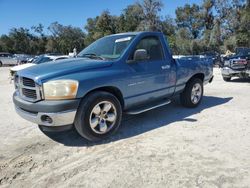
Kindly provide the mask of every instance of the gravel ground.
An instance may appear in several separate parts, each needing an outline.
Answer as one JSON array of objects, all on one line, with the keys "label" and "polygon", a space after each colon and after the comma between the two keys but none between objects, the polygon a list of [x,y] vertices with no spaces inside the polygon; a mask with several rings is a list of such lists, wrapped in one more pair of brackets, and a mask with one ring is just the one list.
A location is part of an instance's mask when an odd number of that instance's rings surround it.
[{"label": "gravel ground", "polygon": [[176,98],[170,105],[139,115],[125,117],[118,133],[109,139],[98,143],[90,143],[80,137],[73,131],[44,135],[37,126],[22,119],[15,113],[12,101],[13,85],[8,82],[8,67],[0,68],[0,144],[0,187],[93,187],[97,188],[112,187],[229,187],[250,187],[250,82],[237,79],[227,83],[222,80],[218,69],[214,70],[215,77],[214,82],[205,87],[205,95],[201,105],[195,109],[187,109],[182,107]]}]

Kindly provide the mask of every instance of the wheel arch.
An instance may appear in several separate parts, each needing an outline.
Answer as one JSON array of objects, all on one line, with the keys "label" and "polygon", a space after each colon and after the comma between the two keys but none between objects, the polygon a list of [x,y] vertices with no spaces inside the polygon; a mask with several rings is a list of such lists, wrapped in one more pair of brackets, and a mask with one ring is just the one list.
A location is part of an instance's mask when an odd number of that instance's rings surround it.
[{"label": "wheel arch", "polygon": [[205,76],[205,74],[203,73],[198,73],[194,75],[187,81],[189,82],[195,78],[197,78],[201,80],[202,80],[203,83]]},{"label": "wheel arch", "polygon": [[100,91],[104,91],[112,94],[118,99],[121,105],[122,109],[124,109],[124,101],[122,93],[117,87],[111,86],[105,86],[97,88],[96,88],[89,91],[81,98],[83,99],[88,95],[89,95],[94,92]]},{"label": "wheel arch", "polygon": [[182,89],[185,90],[186,86],[187,88],[188,83],[192,81],[193,79],[197,78],[201,80],[203,83],[204,81],[205,75],[202,73],[199,73],[195,74],[191,77],[189,78],[185,84],[185,87]]}]

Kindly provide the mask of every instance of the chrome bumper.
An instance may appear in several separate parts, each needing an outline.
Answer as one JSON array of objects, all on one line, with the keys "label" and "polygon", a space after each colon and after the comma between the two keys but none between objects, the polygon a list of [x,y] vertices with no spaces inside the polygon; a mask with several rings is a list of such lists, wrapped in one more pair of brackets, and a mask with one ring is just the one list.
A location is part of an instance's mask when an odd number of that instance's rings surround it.
[{"label": "chrome bumper", "polygon": [[239,74],[245,71],[240,71],[234,70],[228,67],[223,67],[221,70],[222,75],[227,76],[231,76],[233,74]]},{"label": "chrome bumper", "polygon": [[[40,125],[52,127],[56,127],[61,126],[70,125],[74,123],[75,116],[76,114],[76,110],[71,111],[67,111],[55,113],[48,113],[40,112],[36,113],[28,112],[16,106],[15,105],[16,112],[23,118],[29,121],[37,124]],[[50,121],[47,120],[49,119]]]}]

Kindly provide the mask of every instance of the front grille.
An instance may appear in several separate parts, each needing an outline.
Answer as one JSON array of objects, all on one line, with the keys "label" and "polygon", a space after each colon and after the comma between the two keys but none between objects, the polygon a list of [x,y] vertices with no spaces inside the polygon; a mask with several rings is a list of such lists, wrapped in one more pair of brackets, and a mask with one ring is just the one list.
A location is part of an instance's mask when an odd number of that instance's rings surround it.
[{"label": "front grille", "polygon": [[35,82],[35,81],[29,78],[25,77],[17,76],[16,74],[15,79],[15,85],[16,89],[18,92],[21,98],[28,101],[33,102],[35,102],[41,100],[40,88]]},{"label": "front grille", "polygon": [[33,87],[35,87],[35,83],[34,80],[27,78],[23,77],[22,80],[24,86]]},{"label": "front grille", "polygon": [[38,99],[37,98],[36,90],[29,89],[23,88],[22,89],[22,94],[26,97],[34,99]]},{"label": "front grille", "polygon": [[245,69],[247,66],[247,62],[248,61],[244,60],[238,59],[240,60],[233,60],[231,63],[231,68],[234,69]]}]

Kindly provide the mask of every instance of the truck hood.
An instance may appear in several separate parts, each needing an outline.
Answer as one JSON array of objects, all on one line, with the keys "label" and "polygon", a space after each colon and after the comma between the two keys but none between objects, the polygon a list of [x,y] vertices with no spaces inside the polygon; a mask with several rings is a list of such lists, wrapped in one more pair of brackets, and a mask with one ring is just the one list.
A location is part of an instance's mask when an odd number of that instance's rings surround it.
[{"label": "truck hood", "polygon": [[46,80],[78,72],[86,71],[86,70],[102,68],[111,66],[113,62],[100,60],[96,60],[85,58],[73,58],[71,59],[60,60],[58,61],[45,63],[27,68],[18,72],[18,75],[25,77],[31,78],[39,82],[39,81]]}]

